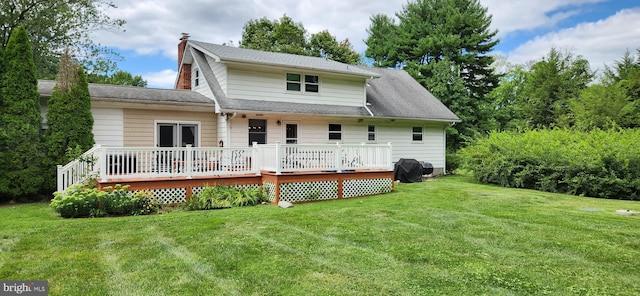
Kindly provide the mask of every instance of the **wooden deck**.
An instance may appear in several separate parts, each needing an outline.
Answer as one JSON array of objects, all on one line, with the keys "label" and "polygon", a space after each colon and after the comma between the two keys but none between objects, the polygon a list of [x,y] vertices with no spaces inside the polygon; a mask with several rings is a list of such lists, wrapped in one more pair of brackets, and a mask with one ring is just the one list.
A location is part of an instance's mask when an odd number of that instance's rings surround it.
[{"label": "wooden deck", "polygon": [[98,189],[119,184],[129,186],[129,190],[135,191],[142,190],[149,190],[165,204],[176,204],[186,201],[206,186],[223,185],[235,185],[248,188],[263,188],[271,204],[276,204],[281,200],[295,203],[349,198],[372,195],[390,192],[394,189],[393,171],[385,170],[356,170],[343,172],[325,171],[299,172],[278,174],[268,171],[262,171],[258,174],[195,176],[190,178],[182,176],[158,178],[141,178],[137,179],[125,178],[121,179],[115,178],[110,178],[106,181],[98,180]]}]

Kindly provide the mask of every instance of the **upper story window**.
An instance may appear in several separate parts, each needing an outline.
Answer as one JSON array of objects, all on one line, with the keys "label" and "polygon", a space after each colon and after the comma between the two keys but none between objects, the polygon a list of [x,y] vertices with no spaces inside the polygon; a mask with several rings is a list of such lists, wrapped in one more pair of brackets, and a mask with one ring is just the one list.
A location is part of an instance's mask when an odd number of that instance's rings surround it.
[{"label": "upper story window", "polygon": [[290,91],[301,91],[301,74],[288,73],[286,74],[287,86],[287,90]]},{"label": "upper story window", "polygon": [[415,142],[422,142],[423,140],[423,130],[422,126],[413,126],[412,129],[412,140]]},{"label": "upper story window", "polygon": [[318,93],[319,91],[319,77],[316,75],[305,75],[305,92],[309,92]]},{"label": "upper story window", "polygon": [[305,92],[310,93],[319,93],[319,75],[306,75],[294,73],[286,73],[286,90],[289,91]]},{"label": "upper story window", "polygon": [[194,84],[196,87],[199,86],[199,70],[197,69],[195,69],[194,74],[195,78],[194,79]]}]

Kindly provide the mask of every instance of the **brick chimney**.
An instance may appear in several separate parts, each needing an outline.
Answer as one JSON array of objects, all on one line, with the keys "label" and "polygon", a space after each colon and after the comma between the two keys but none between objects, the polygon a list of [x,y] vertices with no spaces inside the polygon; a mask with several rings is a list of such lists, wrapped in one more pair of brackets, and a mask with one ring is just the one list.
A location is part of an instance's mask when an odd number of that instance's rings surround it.
[{"label": "brick chimney", "polygon": [[178,82],[176,88],[179,89],[191,89],[191,64],[184,64],[180,70],[180,68],[186,47],[186,44],[189,37],[189,33],[182,33],[182,37],[180,38],[180,42],[178,45],[178,65],[179,77]]}]

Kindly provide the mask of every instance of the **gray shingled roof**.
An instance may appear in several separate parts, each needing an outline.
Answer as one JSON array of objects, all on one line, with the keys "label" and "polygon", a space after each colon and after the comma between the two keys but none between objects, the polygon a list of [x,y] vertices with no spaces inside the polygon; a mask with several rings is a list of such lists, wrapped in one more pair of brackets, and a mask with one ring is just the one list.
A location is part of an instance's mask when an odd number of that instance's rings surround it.
[{"label": "gray shingled roof", "polygon": [[[214,102],[210,99],[196,92],[185,90],[161,89],[147,88],[127,86],[123,86],[100,84],[89,84],[89,91],[92,98],[97,99],[113,100],[126,101],[151,102],[203,104],[214,106]],[[47,80],[38,80],[38,91],[43,96],[50,96],[56,83],[55,81]]]},{"label": "gray shingled roof", "polygon": [[240,62],[255,64],[271,65],[320,71],[348,74],[367,77],[376,77],[379,75],[356,66],[342,63],[322,58],[289,54],[261,51],[214,44],[192,40],[188,40],[187,43],[199,49],[206,51],[213,55],[218,57],[221,61]]},{"label": "gray shingled roof", "polygon": [[370,104],[369,109],[373,112],[374,116],[380,117],[424,119],[454,122],[461,121],[458,117],[406,72],[402,70],[366,67],[366,70],[378,73],[382,77],[368,81],[367,92],[367,102]]}]

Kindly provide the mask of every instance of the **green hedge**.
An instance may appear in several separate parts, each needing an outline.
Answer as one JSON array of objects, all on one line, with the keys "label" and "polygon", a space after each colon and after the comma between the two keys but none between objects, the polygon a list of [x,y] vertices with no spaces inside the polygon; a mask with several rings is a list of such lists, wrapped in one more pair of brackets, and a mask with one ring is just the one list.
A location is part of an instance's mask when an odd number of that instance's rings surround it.
[{"label": "green hedge", "polygon": [[79,184],[71,186],[66,192],[54,192],[54,198],[49,205],[64,218],[91,217],[133,215],[142,215],[151,213],[157,211],[160,205],[150,192],[146,191],[140,191],[135,193],[127,190],[127,186],[116,185],[115,187],[107,187],[104,192],[94,188],[89,188]]},{"label": "green hedge", "polygon": [[481,138],[459,152],[464,168],[472,170],[476,179],[482,182],[496,184],[508,187],[526,188],[594,197],[633,200],[640,200],[640,130],[600,131],[582,132],[571,130],[555,129],[557,130],[540,130],[521,133],[513,132],[495,132],[486,137]]}]

